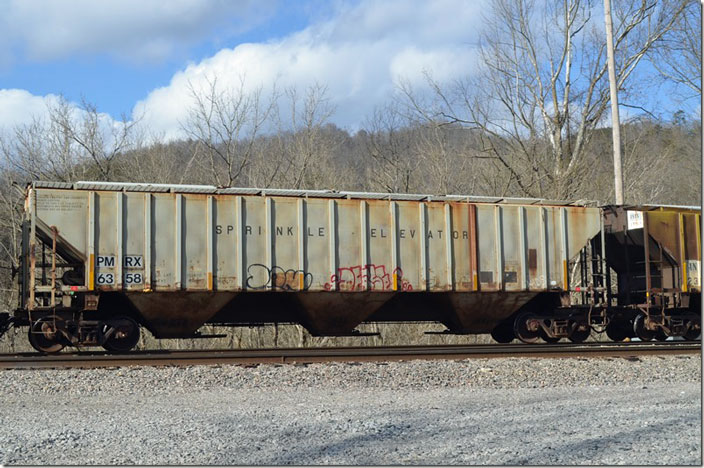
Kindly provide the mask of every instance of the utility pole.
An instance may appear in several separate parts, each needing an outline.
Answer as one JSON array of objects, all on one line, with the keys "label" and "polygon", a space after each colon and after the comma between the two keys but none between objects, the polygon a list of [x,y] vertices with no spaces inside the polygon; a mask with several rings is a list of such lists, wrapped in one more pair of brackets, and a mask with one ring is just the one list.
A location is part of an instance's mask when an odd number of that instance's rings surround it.
[{"label": "utility pole", "polygon": [[618,205],[623,205],[623,181],[621,157],[621,151],[620,132],[617,87],[615,72],[613,36],[610,0],[604,0],[605,24],[606,28],[607,48],[608,73],[610,85],[610,95],[612,119],[613,152],[614,174],[615,202]]}]

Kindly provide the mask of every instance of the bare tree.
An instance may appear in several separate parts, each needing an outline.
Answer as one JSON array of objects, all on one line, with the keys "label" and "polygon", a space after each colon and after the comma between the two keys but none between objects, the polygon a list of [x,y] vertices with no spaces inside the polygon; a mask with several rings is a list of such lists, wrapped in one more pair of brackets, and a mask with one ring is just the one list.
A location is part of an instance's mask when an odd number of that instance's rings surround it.
[{"label": "bare tree", "polygon": [[394,103],[390,103],[382,107],[375,109],[365,124],[365,146],[368,162],[365,166],[371,190],[378,190],[395,193],[406,193],[418,190],[419,181],[416,179],[421,176],[419,172],[421,161],[412,154],[412,148],[415,135],[415,128],[401,114]]},{"label": "bare tree", "polygon": [[17,290],[14,286],[13,280],[17,270],[21,235],[20,227],[23,217],[24,186],[17,181],[17,175],[14,171],[5,170],[0,178],[0,310],[6,311],[14,307],[17,296]]},{"label": "bare tree", "polygon": [[337,188],[346,171],[333,160],[341,143],[341,135],[338,129],[327,122],[334,111],[334,107],[330,104],[326,87],[318,84],[311,85],[302,93],[296,88],[289,88],[284,93],[286,98],[276,110],[273,120],[275,124],[275,133],[261,139],[257,161],[250,174],[251,179],[256,185],[265,187],[272,186],[300,189],[305,188]]},{"label": "bare tree", "polygon": [[0,150],[2,154],[4,165],[9,169],[15,171],[27,180],[47,180],[70,181],[76,180],[82,176],[87,169],[75,147],[75,142],[57,125],[53,122],[35,118],[30,124],[16,126],[0,138]]},{"label": "bare tree", "polygon": [[335,136],[325,132],[325,126],[335,109],[330,103],[325,86],[315,84],[306,89],[305,93],[302,97],[295,88],[290,88],[287,92],[290,104],[290,127],[293,134],[286,152],[288,165],[288,186],[295,188],[321,188],[325,185],[331,184],[330,189],[336,185],[335,171],[331,163],[333,155],[339,142],[335,140]]},{"label": "bare tree", "polygon": [[124,114],[120,122],[114,122],[110,116],[100,113],[95,105],[83,100],[80,106],[76,108],[69,103],[65,98],[61,97],[57,103],[49,106],[49,116],[52,127],[56,128],[51,134],[54,154],[59,155],[62,160],[72,160],[74,154],[91,168],[96,179],[108,181],[113,179],[115,174],[115,164],[118,157],[133,147],[134,143],[133,138],[134,130],[140,119],[129,120]]},{"label": "bare tree", "polygon": [[[657,200],[661,198],[669,181],[659,177],[653,177],[653,174],[666,174],[667,165],[673,163],[673,146],[658,144],[653,141],[653,126],[647,119],[638,119],[623,127],[623,142],[624,150],[623,172],[628,175],[624,188],[624,192],[629,194],[630,201],[647,200]],[[604,197],[603,202],[614,198],[610,195]],[[609,183],[608,192],[614,192]]]},{"label": "bare tree", "polygon": [[220,88],[216,79],[206,79],[206,86],[204,90],[200,90],[190,84],[190,93],[193,100],[193,104],[182,127],[186,135],[197,143],[194,148],[193,160],[204,158],[209,167],[212,180],[217,186],[231,186],[244,175],[253,158],[256,139],[260,134],[274,106],[276,95],[274,91],[270,100],[265,103],[262,86],[247,92],[245,77],[240,77],[237,88]]},{"label": "bare tree", "polygon": [[685,86],[696,95],[701,95],[702,65],[702,50],[701,46],[702,24],[702,6],[699,0],[688,0],[682,13],[672,27],[662,38],[655,48],[651,51],[650,58],[651,63],[665,79]]},{"label": "bare tree", "polygon": [[138,135],[134,149],[122,157],[121,166],[125,173],[129,175],[129,181],[142,182],[181,184],[191,183],[196,184],[209,184],[210,176],[209,171],[203,170],[202,166],[196,165],[193,158],[195,143],[191,141],[175,141],[165,142],[162,135]]},{"label": "bare tree", "polygon": [[[622,126],[624,171],[626,182],[625,188],[631,203],[655,203],[689,205],[698,205],[700,201],[700,192],[691,188],[698,185],[701,175],[701,124],[698,120],[673,123],[665,123],[652,117],[640,116],[625,122]],[[610,129],[602,128],[596,130],[586,156],[593,163],[596,176],[584,197],[602,202],[610,202],[613,198],[613,190],[611,161],[604,157],[612,147]]]},{"label": "bare tree", "polygon": [[[480,49],[481,72],[447,89],[430,77],[429,81],[436,98],[432,109],[423,109],[415,93],[407,87],[401,87],[412,110],[433,119],[441,118],[478,129],[483,157],[490,158],[500,166],[511,182],[505,193],[540,197],[575,198],[587,188],[594,174],[592,162],[585,157],[592,133],[603,121],[609,102],[608,86],[605,78],[607,69],[603,29],[592,17],[592,3],[581,0],[542,1],[526,0],[495,0],[490,7]],[[629,79],[647,52],[670,30],[684,8],[684,1],[624,0],[618,4],[614,16],[616,76],[619,87],[626,92]]]},{"label": "bare tree", "polygon": [[94,105],[85,102],[79,107],[75,107],[62,97],[48,106],[48,118],[36,118],[29,124],[17,126],[0,137],[0,151],[7,166],[17,171],[27,180],[56,180],[69,182],[85,178],[104,180],[111,180],[117,176],[116,165],[120,156],[134,147],[135,127],[139,120],[128,121],[124,116],[122,122],[114,122],[109,116],[99,113]]},{"label": "bare tree", "polygon": [[478,176],[481,172],[478,161],[474,157],[476,152],[472,147],[473,139],[467,130],[458,125],[447,125],[433,120],[424,124],[417,124],[413,146],[412,154],[421,164],[423,179],[421,191],[439,194],[476,193]]}]

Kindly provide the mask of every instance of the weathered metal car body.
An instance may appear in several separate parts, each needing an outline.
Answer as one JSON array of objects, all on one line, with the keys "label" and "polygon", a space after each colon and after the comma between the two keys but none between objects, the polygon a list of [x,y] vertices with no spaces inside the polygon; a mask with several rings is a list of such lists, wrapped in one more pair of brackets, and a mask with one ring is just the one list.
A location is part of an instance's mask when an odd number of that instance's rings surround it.
[{"label": "weathered metal car body", "polygon": [[[430,321],[443,323],[451,333],[491,333],[498,341],[570,338],[578,342],[588,337],[595,320],[607,326],[609,309],[619,308],[619,318],[635,302],[648,304],[619,290],[617,304],[607,291],[607,253],[630,240],[637,245],[637,235],[618,223],[628,210],[546,200],[320,191],[271,190],[169,185],[90,182],[68,183],[34,182],[27,188],[20,274],[20,304],[13,318],[15,326],[30,325],[30,342],[39,350],[53,352],[67,345],[102,345],[117,352],[133,347],[141,324],[159,338],[193,338],[202,324],[249,325],[276,322],[300,323],[315,335],[351,335],[359,323],[375,321]],[[656,283],[651,275],[646,289],[661,286],[672,308],[689,309],[682,297],[700,289],[698,258],[700,253],[699,213],[691,210],[683,214],[667,216],[646,210],[646,237],[654,235],[663,242],[644,244],[646,255],[666,255],[670,271],[686,274]],[[681,219],[679,238],[657,223],[665,217],[671,228],[674,219]],[[575,305],[575,272],[579,264],[582,302]],[[619,287],[634,274],[619,271]],[[662,253],[677,250],[674,258]]]},{"label": "weathered metal car body", "polygon": [[610,276],[605,279],[608,292],[607,309],[610,313],[610,328],[606,331],[612,339],[619,340],[631,335],[646,340],[655,338],[664,339],[668,336],[682,336],[692,339],[699,335],[701,324],[701,207],[640,205],[619,207],[613,206],[603,207],[607,264],[617,277],[615,292],[611,292]]}]

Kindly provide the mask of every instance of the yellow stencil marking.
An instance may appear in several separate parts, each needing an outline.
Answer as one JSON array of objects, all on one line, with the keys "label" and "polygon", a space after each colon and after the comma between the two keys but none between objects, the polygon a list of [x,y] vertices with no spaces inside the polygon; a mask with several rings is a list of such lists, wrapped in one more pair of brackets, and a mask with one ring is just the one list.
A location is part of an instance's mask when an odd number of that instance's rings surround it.
[{"label": "yellow stencil marking", "polygon": [[88,286],[89,290],[93,290],[94,288],[94,254],[90,253],[89,264],[89,282]]},{"label": "yellow stencil marking", "polygon": [[685,258],[685,236],[684,221],[684,217],[682,213],[680,213],[678,222],[680,241],[680,255],[682,271],[682,279],[683,283],[681,288],[683,292],[687,292],[687,262]]}]

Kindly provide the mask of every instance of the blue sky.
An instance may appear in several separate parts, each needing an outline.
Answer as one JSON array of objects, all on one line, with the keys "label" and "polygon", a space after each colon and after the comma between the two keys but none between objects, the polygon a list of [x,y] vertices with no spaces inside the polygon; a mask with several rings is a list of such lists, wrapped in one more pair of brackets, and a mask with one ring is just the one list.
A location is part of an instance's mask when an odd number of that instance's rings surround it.
[{"label": "blue sky", "polygon": [[261,87],[266,96],[275,84],[278,93],[293,87],[302,90],[313,85],[327,86],[327,98],[337,110],[331,120],[344,128],[357,129],[374,108],[388,100],[399,77],[420,83],[423,70],[431,70],[438,79],[451,79],[470,68],[475,56],[478,27],[484,0],[471,1],[453,0],[332,0],[287,1],[283,0],[127,0],[66,0],[51,2],[35,0],[0,0],[0,42],[10,46],[0,50],[0,128],[28,122],[60,94],[76,104],[84,99],[114,118],[140,116],[152,132],[178,137],[180,124],[185,118],[191,82],[198,86],[215,77],[229,87],[244,79],[249,91]]},{"label": "blue sky", "polygon": [[[46,57],[30,57],[26,50],[26,45],[19,41],[12,44],[12,57],[4,63],[0,62],[0,88],[11,88],[24,89],[35,95],[62,94],[71,101],[79,102],[83,98],[98,104],[100,110],[118,118],[122,113],[130,114],[135,103],[146,96],[155,87],[166,86],[173,75],[190,62],[197,62],[213,55],[223,48],[236,46],[241,43],[255,43],[280,38],[304,28],[312,21],[318,20],[331,13],[331,3],[323,1],[300,3],[286,1],[272,2],[264,2],[264,10],[245,19],[251,22],[242,29],[228,30],[226,21],[215,23],[213,28],[185,43],[175,46],[173,51],[157,57],[131,57],[112,52],[110,48],[89,52],[79,49]],[[237,16],[237,12],[227,11],[230,15]]]},{"label": "blue sky", "polygon": [[[189,83],[201,83],[209,76],[231,83],[238,78],[245,79],[251,89],[262,86],[267,92],[274,82],[279,90],[289,87],[304,88],[316,83],[327,86],[329,100],[337,109],[331,120],[345,128],[356,129],[376,106],[388,101],[399,78],[421,85],[425,69],[440,81],[457,79],[476,69],[476,47],[484,9],[488,0],[331,0],[100,0],[0,0],[0,95],[0,128],[25,123],[34,115],[42,115],[47,103],[60,94],[76,104],[84,99],[112,117],[140,115],[153,131],[176,137],[187,108]],[[653,96],[653,101],[669,101],[663,90]]]}]

